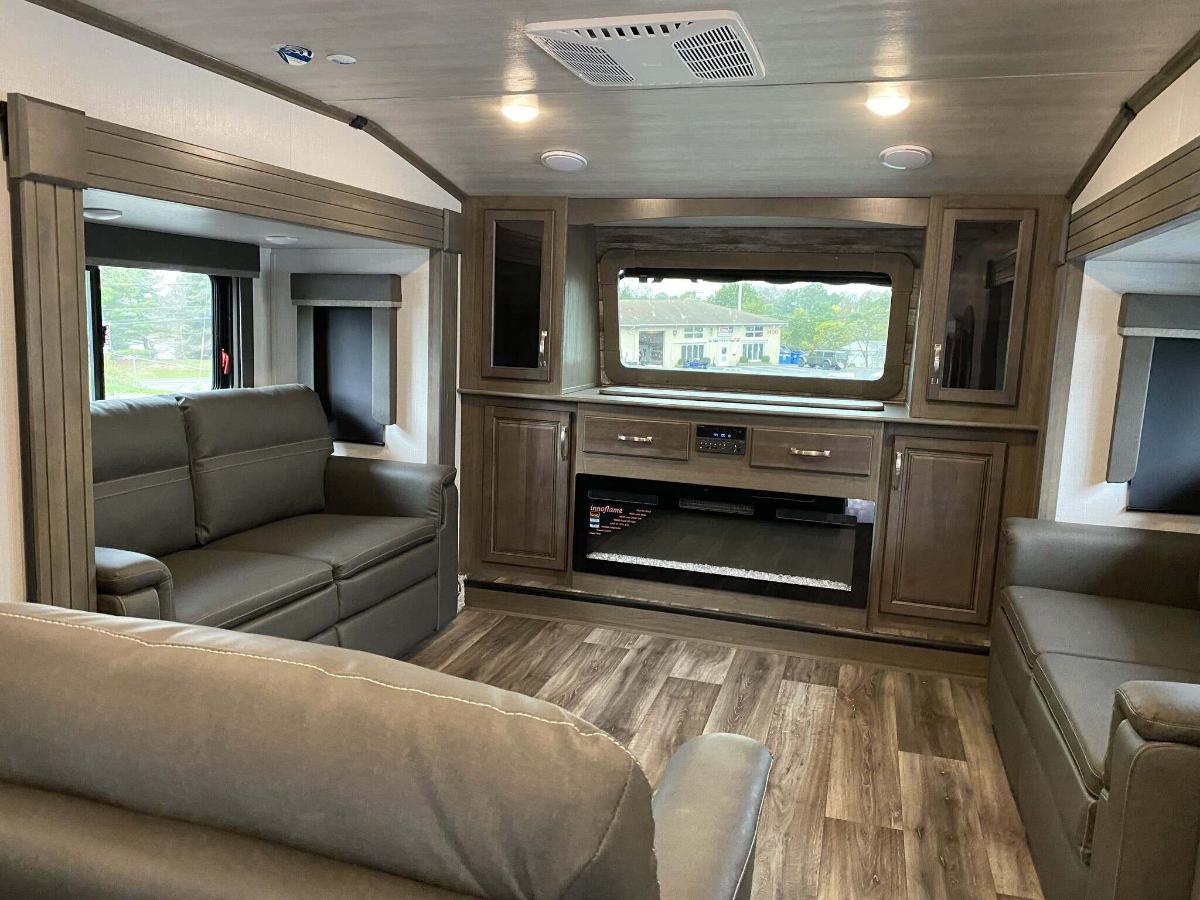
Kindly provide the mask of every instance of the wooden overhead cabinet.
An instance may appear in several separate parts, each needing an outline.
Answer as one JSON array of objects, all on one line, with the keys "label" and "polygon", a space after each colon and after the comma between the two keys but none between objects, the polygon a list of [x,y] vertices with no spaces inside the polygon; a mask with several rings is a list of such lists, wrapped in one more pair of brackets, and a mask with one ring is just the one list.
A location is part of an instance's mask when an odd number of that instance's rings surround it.
[{"label": "wooden overhead cabinet", "polygon": [[487,562],[565,571],[568,555],[571,436],[571,413],[563,410],[488,406],[484,411],[484,473],[482,489],[482,557]]},{"label": "wooden overhead cabinet", "polygon": [[1004,443],[949,440],[898,436],[895,440],[891,490],[885,536],[883,576],[880,587],[880,610],[885,613],[983,625],[989,617],[1000,518],[1006,450]]},{"label": "wooden overhead cabinet", "polygon": [[947,209],[943,214],[933,305],[933,341],[926,395],[929,400],[1005,406],[1016,406],[1018,399],[1037,211],[1030,209]]},{"label": "wooden overhead cabinet", "polygon": [[481,372],[485,377],[550,382],[550,346],[554,268],[555,214],[553,210],[489,210],[483,213],[483,355]]}]

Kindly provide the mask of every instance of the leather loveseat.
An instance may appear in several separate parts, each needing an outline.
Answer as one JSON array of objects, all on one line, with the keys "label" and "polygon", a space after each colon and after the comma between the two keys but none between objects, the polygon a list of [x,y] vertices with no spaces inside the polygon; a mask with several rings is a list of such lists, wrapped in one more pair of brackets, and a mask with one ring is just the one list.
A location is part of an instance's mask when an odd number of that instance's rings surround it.
[{"label": "leather loveseat", "polygon": [[457,611],[457,496],[452,467],[334,456],[326,418],[318,396],[300,384],[93,403],[92,410],[93,469],[98,607],[103,612],[200,624],[350,647],[397,657],[452,619]]},{"label": "leather loveseat", "polygon": [[712,734],[691,740],[674,755],[654,795],[635,759],[605,732],[547,703],[371,654],[202,627],[0,602],[0,720],[11,726],[0,729],[0,897],[207,898],[556,898],[571,900],[748,900],[756,828],[771,760],[764,746],[740,735]]},{"label": "leather loveseat", "polygon": [[990,707],[998,744],[1025,825],[1037,871],[1047,900],[1196,900],[1200,889],[1200,535],[1012,519],[1004,526],[999,575],[999,609],[994,619],[989,680]]}]

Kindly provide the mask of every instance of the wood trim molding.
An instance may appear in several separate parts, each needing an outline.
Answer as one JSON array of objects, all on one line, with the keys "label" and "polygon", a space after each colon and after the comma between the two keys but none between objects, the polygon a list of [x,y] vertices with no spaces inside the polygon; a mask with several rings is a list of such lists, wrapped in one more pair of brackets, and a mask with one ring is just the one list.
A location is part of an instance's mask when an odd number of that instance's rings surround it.
[{"label": "wood trim molding", "polygon": [[570,201],[568,225],[606,224],[681,218],[748,217],[841,220],[848,224],[863,223],[919,228],[926,227],[928,220],[928,201],[923,198],[684,198],[634,199],[574,198]]},{"label": "wood trim molding", "polygon": [[14,269],[16,292],[18,391],[21,416],[22,480],[24,494],[27,597],[32,601],[90,610],[96,609],[90,411],[87,387],[89,366],[83,285],[82,189],[37,179],[31,175],[14,181]]},{"label": "wood trim molding", "polygon": [[86,182],[86,171],[84,130],[86,118],[83,112],[20,94],[10,94],[6,106],[9,155],[8,174],[10,178],[21,179],[27,178],[72,187],[83,187]]},{"label": "wood trim molding", "polygon": [[104,121],[88,118],[86,122],[86,182],[87,186],[369,236],[419,246],[439,248],[444,244],[445,211],[406,201]]},{"label": "wood trim molding", "polygon": [[1200,60],[1200,33],[1197,33],[1144,84],[1122,104],[1112,122],[1072,183],[1067,192],[1068,199],[1073,202],[1082,192],[1129,125],[1137,115],[1194,64]]},{"label": "wood trim molding", "polygon": [[351,111],[326,102],[111,15],[77,0],[29,0],[34,4],[235,81],[363,131],[403,158],[445,191],[461,201],[467,196],[456,184],[384,128]]},{"label": "wood trim molding", "polygon": [[1067,259],[1080,260],[1170,226],[1179,218],[1200,212],[1200,136],[1073,214],[1071,218],[1068,238]]},{"label": "wood trim molding", "polygon": [[431,251],[429,262],[429,349],[427,408],[428,420],[427,462],[456,466],[456,431],[458,396],[456,388],[458,364],[458,314],[460,254],[444,250]]}]

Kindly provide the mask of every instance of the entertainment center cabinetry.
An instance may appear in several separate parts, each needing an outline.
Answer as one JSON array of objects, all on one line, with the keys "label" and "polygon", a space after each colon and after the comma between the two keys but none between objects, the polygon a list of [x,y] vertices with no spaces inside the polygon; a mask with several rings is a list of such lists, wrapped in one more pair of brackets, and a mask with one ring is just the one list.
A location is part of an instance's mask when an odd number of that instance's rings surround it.
[{"label": "entertainment center cabinetry", "polygon": [[[603,386],[597,265],[606,243],[656,241],[657,231],[644,225],[631,237],[628,222],[664,218],[663,240],[674,247],[693,234],[701,249],[747,251],[788,238],[780,230],[714,225],[713,206],[745,223],[757,201],[579,201],[548,198],[480,198],[466,204],[470,252],[464,262],[462,313],[462,562],[469,589],[516,590],[533,613],[540,597],[670,610],[742,621],[943,646],[981,646],[987,643],[1000,524],[1007,515],[1037,515],[1041,443],[1055,314],[1054,270],[1066,206],[1050,198],[940,198],[928,203],[924,250],[914,260],[925,296],[914,302],[905,353],[912,374],[902,397],[879,403]],[[942,242],[954,239],[958,222],[1016,223],[1000,237],[1018,241],[1012,268],[991,266],[988,284],[1004,284],[986,348],[1011,373],[996,381],[1003,399],[928,381],[936,345],[945,328],[949,267],[958,259]],[[490,355],[495,323],[494,259],[497,223],[533,221],[536,210],[546,211],[541,295],[551,298],[546,327],[545,346],[525,355],[544,362],[545,381],[496,368]],[[828,229],[797,229],[795,239],[838,242],[855,251],[897,248],[891,229]],[[919,231],[913,201],[861,201],[872,215]],[[704,224],[689,232],[678,224],[689,212],[704,216]],[[864,578],[856,584],[849,563],[856,545]],[[796,200],[797,211],[835,202]],[[794,553],[759,552],[761,546],[793,547]],[[1005,327],[1010,346],[995,337]]]}]

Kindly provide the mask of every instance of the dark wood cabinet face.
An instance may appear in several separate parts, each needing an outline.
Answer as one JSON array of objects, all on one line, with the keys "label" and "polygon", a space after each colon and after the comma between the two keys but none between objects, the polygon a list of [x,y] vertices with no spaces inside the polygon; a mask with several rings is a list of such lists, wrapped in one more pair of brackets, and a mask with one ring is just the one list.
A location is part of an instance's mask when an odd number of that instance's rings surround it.
[{"label": "dark wood cabinet face", "polygon": [[483,491],[483,558],[490,562],[559,570],[566,569],[569,517],[570,465],[570,412],[488,406],[485,411],[484,434],[485,441]]},{"label": "dark wood cabinet face", "polygon": [[952,209],[945,212],[938,265],[930,378],[927,395],[932,400],[1013,405],[1017,402],[1035,218],[1033,210],[972,210]]},{"label": "dark wood cabinet face", "polygon": [[484,306],[482,375],[492,377],[545,381],[550,379],[548,344],[551,332],[553,211],[492,211],[484,213]]},{"label": "dark wood cabinet face", "polygon": [[886,613],[982,624],[989,619],[1002,494],[1006,446],[1000,443],[897,437],[895,443],[879,608]]}]

